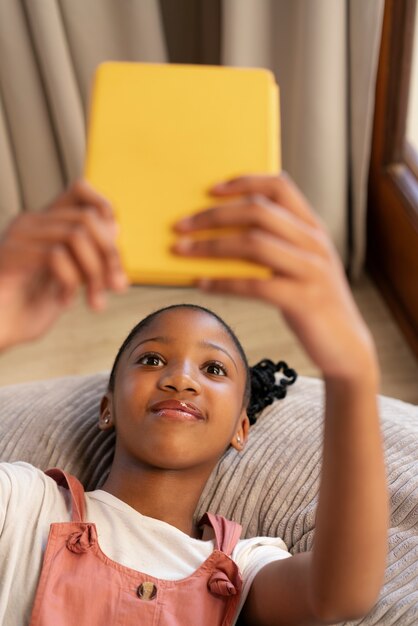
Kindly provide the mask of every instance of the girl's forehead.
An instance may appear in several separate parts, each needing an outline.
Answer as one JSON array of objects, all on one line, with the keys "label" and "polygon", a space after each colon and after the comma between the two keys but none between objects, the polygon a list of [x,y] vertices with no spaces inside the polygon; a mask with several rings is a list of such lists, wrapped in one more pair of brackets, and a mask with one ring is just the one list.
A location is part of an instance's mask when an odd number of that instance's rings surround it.
[{"label": "girl's forehead", "polygon": [[203,332],[216,335],[220,338],[223,338],[230,345],[235,343],[227,330],[219,320],[209,313],[196,309],[179,307],[171,310],[163,311],[154,317],[144,328],[139,331],[138,336],[144,336],[157,331],[160,333],[169,333],[174,336],[191,334]]},{"label": "girl's forehead", "polygon": [[183,345],[195,343],[198,339],[215,341],[219,345],[224,346],[236,354],[240,354],[235,342],[228,331],[218,319],[209,313],[197,309],[178,307],[179,308],[163,311],[158,314],[137,333],[132,342],[134,345],[140,343],[149,338],[164,338],[173,341],[179,340]]}]

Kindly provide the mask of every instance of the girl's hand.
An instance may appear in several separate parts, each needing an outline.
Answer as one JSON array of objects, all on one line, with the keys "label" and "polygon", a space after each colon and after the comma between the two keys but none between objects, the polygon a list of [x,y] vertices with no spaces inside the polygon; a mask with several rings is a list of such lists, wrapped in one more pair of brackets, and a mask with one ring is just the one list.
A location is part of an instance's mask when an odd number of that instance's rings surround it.
[{"label": "girl's hand", "polygon": [[[243,259],[271,268],[271,279],[245,279],[199,280],[197,286],[212,293],[225,293],[263,299],[278,307],[314,362],[322,371],[326,378],[361,378],[363,368],[374,368],[376,363],[373,340],[353,300],[341,262],[322,223],[314,214],[307,201],[285,174],[278,176],[251,176],[241,177],[215,187],[210,191],[222,201],[218,205],[178,222],[175,229],[182,235],[173,250],[181,255]],[[186,235],[199,230],[236,227],[237,233],[203,241],[195,241]]]},{"label": "girl's hand", "polygon": [[116,227],[109,204],[83,180],[74,184],[43,211],[23,213],[13,220],[0,238],[0,349],[20,342],[38,337],[48,329],[63,310],[71,304],[80,285],[84,285],[89,306],[97,310],[104,307],[104,294],[107,289],[118,291],[123,290],[127,284],[115,243]]}]

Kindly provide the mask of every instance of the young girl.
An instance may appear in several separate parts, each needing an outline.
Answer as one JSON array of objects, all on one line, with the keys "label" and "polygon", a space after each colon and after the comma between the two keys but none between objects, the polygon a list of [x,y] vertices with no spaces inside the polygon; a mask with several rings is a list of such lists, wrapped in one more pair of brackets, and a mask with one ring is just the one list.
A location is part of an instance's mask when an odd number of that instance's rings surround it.
[{"label": "young girl", "polygon": [[[49,477],[27,464],[0,465],[0,543],[1,567],[0,613],[3,624],[60,625],[145,624],[211,626],[239,623],[252,625],[329,624],[360,617],[369,611],[377,599],[385,568],[387,524],[387,501],[384,466],[376,403],[379,374],[373,343],[351,297],[341,266],[324,230],[301,195],[285,176],[238,178],[213,190],[224,202],[176,225],[182,237],[175,249],[180,254],[245,258],[271,268],[271,279],[200,281],[199,286],[207,291],[249,295],[265,299],[278,307],[324,376],[326,400],[323,462],[314,551],[290,557],[279,537],[239,540],[239,525],[210,514],[200,522],[193,515],[205,483],[225,450],[232,445],[239,455],[251,435],[247,413],[251,392],[251,379],[243,350],[229,327],[216,315],[199,307],[182,305],[160,310],[136,325],[117,355],[100,411],[99,428],[116,430],[115,455],[109,475],[101,489],[84,495],[79,482],[55,469]],[[195,243],[186,234],[199,229],[240,226],[234,234]]]}]

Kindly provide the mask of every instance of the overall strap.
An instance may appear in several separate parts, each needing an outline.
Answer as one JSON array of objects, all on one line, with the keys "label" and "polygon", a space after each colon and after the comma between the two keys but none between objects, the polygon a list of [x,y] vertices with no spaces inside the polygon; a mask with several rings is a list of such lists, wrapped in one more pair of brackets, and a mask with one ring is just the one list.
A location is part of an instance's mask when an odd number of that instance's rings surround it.
[{"label": "overall strap", "polygon": [[210,513],[206,513],[200,521],[199,525],[209,525],[213,529],[215,536],[215,548],[230,556],[240,538],[242,530],[242,526],[236,522],[228,520],[222,516]]},{"label": "overall strap", "polygon": [[85,508],[84,489],[81,483],[76,477],[69,474],[58,468],[51,468],[44,473],[54,479],[58,486],[59,486],[69,489],[71,495],[72,507],[72,522],[83,522],[85,517]]}]

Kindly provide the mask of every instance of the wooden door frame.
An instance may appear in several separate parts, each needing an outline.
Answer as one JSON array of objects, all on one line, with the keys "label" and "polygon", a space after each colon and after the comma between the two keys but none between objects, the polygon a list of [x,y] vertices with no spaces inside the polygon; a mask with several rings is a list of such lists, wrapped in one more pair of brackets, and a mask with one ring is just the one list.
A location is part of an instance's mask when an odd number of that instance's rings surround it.
[{"label": "wooden door frame", "polygon": [[366,265],[414,352],[418,355],[418,155],[406,141],[405,134],[414,34],[414,20],[417,0],[386,0],[376,90],[376,98],[369,182],[369,195],[367,225],[367,256]]}]

